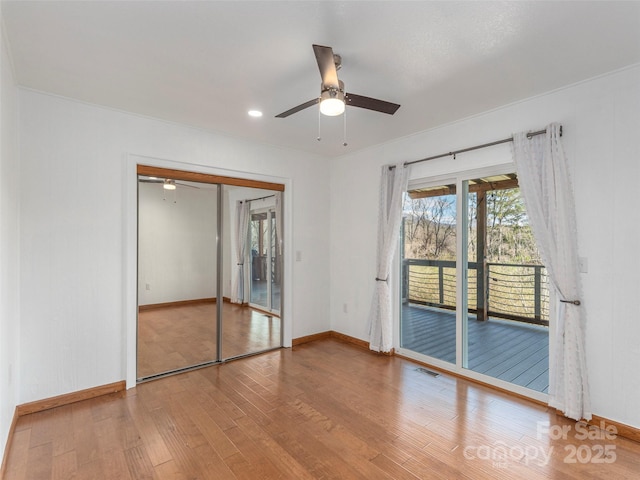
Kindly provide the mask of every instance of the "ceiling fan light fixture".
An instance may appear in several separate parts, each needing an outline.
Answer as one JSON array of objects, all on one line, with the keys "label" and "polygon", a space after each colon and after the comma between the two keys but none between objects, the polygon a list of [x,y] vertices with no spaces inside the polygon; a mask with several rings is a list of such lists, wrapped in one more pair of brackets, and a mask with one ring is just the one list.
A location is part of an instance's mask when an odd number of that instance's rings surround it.
[{"label": "ceiling fan light fixture", "polygon": [[344,87],[344,83],[340,81],[338,82],[339,88],[332,87],[323,89],[321,93],[320,102],[320,112],[327,116],[337,116],[342,114],[345,110]]},{"label": "ceiling fan light fixture", "polygon": [[175,190],[176,188],[175,182],[174,181],[170,179],[166,179],[164,182],[163,187],[165,190]]},{"label": "ceiling fan light fixture", "polygon": [[321,113],[327,116],[337,116],[343,114],[345,109],[345,105],[344,101],[338,98],[325,98],[321,100],[320,109]]}]

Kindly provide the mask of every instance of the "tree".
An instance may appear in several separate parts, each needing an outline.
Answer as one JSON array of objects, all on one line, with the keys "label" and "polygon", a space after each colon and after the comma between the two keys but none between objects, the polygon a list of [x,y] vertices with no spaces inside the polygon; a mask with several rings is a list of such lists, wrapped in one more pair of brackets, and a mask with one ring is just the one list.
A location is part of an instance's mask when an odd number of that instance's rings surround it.
[{"label": "tree", "polygon": [[455,195],[444,195],[442,196],[414,199],[410,199],[407,195],[405,201],[405,221],[404,225],[405,231],[405,257],[412,258],[450,259],[455,258]]},{"label": "tree", "polygon": [[488,191],[486,196],[487,202],[487,260],[494,262],[525,263],[539,263],[539,257],[531,229],[529,225],[524,203],[520,194],[519,188]]}]

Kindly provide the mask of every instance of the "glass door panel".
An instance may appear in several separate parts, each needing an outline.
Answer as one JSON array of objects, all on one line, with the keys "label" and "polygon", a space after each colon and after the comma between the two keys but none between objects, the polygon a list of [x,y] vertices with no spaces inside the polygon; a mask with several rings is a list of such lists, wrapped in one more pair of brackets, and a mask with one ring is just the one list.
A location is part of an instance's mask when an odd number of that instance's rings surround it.
[{"label": "glass door panel", "polygon": [[267,221],[268,217],[268,212],[254,213],[252,211],[250,223],[251,279],[251,290],[250,303],[259,307],[268,308],[269,290],[268,271],[269,239],[268,234],[269,230]]},{"label": "glass door panel", "polygon": [[450,363],[456,364],[456,236],[456,205],[455,184],[434,187],[413,192],[405,197],[403,225],[402,260],[402,272],[401,347]]},{"label": "glass door panel", "polygon": [[516,175],[506,175],[501,178],[470,180],[467,200],[468,228],[467,248],[469,273],[467,286],[468,312],[464,317],[465,327],[463,366],[475,372],[540,392],[547,393],[549,356],[548,335],[548,291],[545,270],[541,263],[517,183]]},{"label": "glass door panel", "polygon": [[217,361],[217,283],[218,185],[177,181],[170,179],[139,176],[138,189],[138,340],[137,377],[142,380],[162,374]]},{"label": "glass door panel", "polygon": [[[281,255],[276,247],[275,221],[277,212],[275,210],[275,192],[267,190],[244,187],[224,186],[223,195],[225,199],[225,214],[234,228],[225,230],[235,232],[225,237],[230,247],[225,253],[234,272],[224,284],[229,286],[230,292],[224,294],[227,299],[223,304],[222,327],[222,357],[226,359],[243,356],[276,348],[282,346],[281,333],[281,319],[275,307],[280,308]],[[241,205],[249,205],[245,224],[240,226],[238,219]],[[237,299],[231,289],[235,287],[237,281],[242,284],[241,295]],[[244,239],[244,255],[238,253]]]},{"label": "glass door panel", "polygon": [[277,235],[276,218],[277,212],[274,210],[270,210],[270,239],[270,283],[271,301],[270,310],[274,312],[279,312],[281,303],[281,256],[279,240]]}]

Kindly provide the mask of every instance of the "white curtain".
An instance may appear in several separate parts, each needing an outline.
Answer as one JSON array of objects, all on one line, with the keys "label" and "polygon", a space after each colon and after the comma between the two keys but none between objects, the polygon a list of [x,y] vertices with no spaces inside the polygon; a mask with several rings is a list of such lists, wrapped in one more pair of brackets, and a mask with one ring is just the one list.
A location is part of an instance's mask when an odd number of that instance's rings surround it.
[{"label": "white curtain", "polygon": [[409,167],[400,163],[391,168],[387,165],[382,167],[378,223],[377,264],[374,296],[369,321],[369,341],[371,350],[382,352],[390,352],[393,345],[393,329],[392,302],[389,281],[390,270],[394,254],[398,245],[398,237],[403,213],[402,211],[403,193],[406,191],[409,177]]},{"label": "white curtain", "polygon": [[246,256],[246,247],[247,241],[251,203],[245,200],[237,203],[236,210],[236,254],[237,272],[233,288],[232,302],[241,304],[244,303],[244,288],[245,284],[244,277],[244,263]]},{"label": "white curtain", "polygon": [[275,205],[276,231],[278,254],[281,255],[282,253],[283,235],[282,218],[282,192],[275,192]]},{"label": "white curtain", "polygon": [[519,183],[536,242],[555,292],[557,305],[550,306],[550,320],[556,324],[556,343],[552,353],[550,368],[549,405],[560,410],[568,417],[578,420],[591,418],[584,335],[585,319],[582,305],[573,303],[581,300],[581,288],[578,264],[577,235],[573,194],[567,163],[561,143],[560,125],[552,124],[547,127],[546,134],[528,137],[526,133],[514,134],[513,154],[516,165]]}]

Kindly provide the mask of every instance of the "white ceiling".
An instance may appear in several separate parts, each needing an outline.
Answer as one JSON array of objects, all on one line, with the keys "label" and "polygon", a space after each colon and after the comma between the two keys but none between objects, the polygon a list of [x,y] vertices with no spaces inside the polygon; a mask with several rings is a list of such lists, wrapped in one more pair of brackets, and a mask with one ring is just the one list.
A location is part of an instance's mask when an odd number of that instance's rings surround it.
[{"label": "white ceiling", "polygon": [[[3,1],[1,6],[17,82],[22,86],[257,141],[332,156],[339,155],[404,136],[640,62],[640,2],[558,2],[524,1],[513,2],[287,1]],[[343,67],[338,73],[348,92],[378,98],[403,105],[394,116],[351,107],[347,111],[348,147],[343,147],[343,118],[322,117],[322,141],[318,142],[318,108],[310,108],[282,120],[273,116],[319,95],[320,77],[311,44],[330,46],[343,57]],[[252,107],[264,111],[264,117],[255,120],[246,114]]]}]

